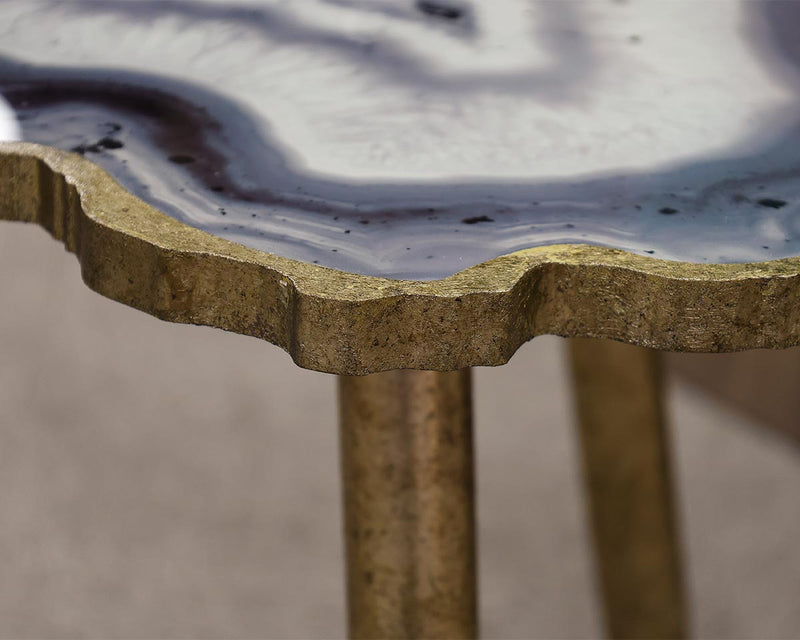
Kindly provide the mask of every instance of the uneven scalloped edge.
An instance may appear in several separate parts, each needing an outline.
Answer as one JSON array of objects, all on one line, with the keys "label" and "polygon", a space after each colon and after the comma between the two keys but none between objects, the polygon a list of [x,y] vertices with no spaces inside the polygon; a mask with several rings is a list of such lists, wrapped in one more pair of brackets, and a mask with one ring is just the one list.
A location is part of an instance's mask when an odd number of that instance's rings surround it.
[{"label": "uneven scalloped edge", "polygon": [[800,257],[746,264],[700,264],[660,260],[613,249],[586,245],[556,245],[516,252],[474,266],[442,280],[422,282],[386,279],[347,273],[254,250],[185,225],[130,194],[101,168],[75,154],[29,143],[0,143],[0,219],[38,223],[77,255],[85,284],[100,294],[168,321],[212,326],[265,340],[285,349],[299,366],[328,373],[358,375],[400,368],[443,370],[506,363],[522,343],[538,335],[608,338],[668,351],[721,352],[758,348],[784,348],[800,344]]}]

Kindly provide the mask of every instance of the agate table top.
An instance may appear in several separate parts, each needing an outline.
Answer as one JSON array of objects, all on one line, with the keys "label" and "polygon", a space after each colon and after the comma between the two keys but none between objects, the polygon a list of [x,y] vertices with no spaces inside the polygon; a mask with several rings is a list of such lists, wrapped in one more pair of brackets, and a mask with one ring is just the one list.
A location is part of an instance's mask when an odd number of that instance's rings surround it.
[{"label": "agate table top", "polygon": [[79,152],[104,168],[128,190],[178,220],[249,247],[354,273],[417,280],[437,279],[512,251],[551,244],[588,243],[666,259],[702,263],[752,262],[800,255],[800,3],[789,1],[632,0],[628,1],[294,0],[215,2],[200,0],[6,0],[0,3],[0,136]]},{"label": "agate table top", "polygon": [[504,363],[521,343],[539,333],[612,338],[661,349],[716,351],[800,345],[800,3],[789,0],[491,0],[5,0],[0,3],[0,218],[40,223],[78,255],[86,284],[105,295],[171,321],[209,324],[280,344],[302,366],[337,373],[364,373],[395,368],[447,369]]}]

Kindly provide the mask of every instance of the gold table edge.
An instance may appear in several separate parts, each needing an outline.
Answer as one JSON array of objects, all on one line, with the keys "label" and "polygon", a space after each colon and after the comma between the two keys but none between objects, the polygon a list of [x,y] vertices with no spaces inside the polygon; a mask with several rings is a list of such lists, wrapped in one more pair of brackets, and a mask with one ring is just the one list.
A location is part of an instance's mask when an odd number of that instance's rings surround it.
[{"label": "gold table edge", "polygon": [[0,219],[38,223],[78,256],[84,281],[98,293],[168,321],[212,326],[263,339],[284,348],[299,366],[335,374],[360,375],[401,368],[447,370],[506,363],[521,344],[538,335],[608,338],[662,350],[720,352],[759,348],[784,348],[800,344],[800,257],[752,263],[702,264],[662,260],[592,245],[553,245],[509,253],[436,281],[396,280],[348,273],[255,250],[215,236],[177,221],[129,193],[101,168],[77,154],[30,143],[0,142]]}]

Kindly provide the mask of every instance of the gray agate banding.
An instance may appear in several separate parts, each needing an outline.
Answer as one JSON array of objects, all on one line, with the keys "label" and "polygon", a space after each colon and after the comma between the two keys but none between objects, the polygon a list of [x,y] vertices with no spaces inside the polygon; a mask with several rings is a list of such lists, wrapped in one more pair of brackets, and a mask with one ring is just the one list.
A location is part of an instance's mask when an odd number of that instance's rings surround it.
[{"label": "gray agate banding", "polygon": [[52,2],[9,0],[0,4],[0,136],[72,150],[99,164],[133,194],[185,223],[252,248],[353,273],[417,280],[437,279],[518,249],[583,242],[665,259],[699,263],[755,262],[800,255],[800,4],[792,2],[538,2],[507,0],[493,3],[330,0],[281,2],[85,1]]}]

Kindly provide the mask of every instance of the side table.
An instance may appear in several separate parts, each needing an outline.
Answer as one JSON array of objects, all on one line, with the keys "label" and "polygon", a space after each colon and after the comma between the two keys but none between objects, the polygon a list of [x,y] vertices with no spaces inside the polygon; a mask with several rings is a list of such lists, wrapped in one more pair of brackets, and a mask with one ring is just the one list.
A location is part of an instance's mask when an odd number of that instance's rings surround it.
[{"label": "side table", "polygon": [[[616,637],[677,637],[685,625],[654,349],[717,351],[754,347],[778,348],[798,344],[796,315],[800,262],[794,259],[755,264],[701,265],[667,262],[591,246],[550,247],[511,254],[436,282],[403,282],[341,273],[251,250],[183,225],[142,202],[118,186],[103,170],[72,154],[24,143],[2,144],[0,208],[5,218],[39,223],[79,256],[84,281],[101,294],[170,321],[206,324],[264,338],[283,346],[303,366],[341,375],[342,427],[351,632],[354,637],[470,637],[476,634],[472,480],[468,366],[501,363],[522,341],[537,333],[609,338],[649,347],[628,346],[609,341],[574,341],[572,351],[595,536],[610,634]],[[385,366],[429,369],[379,372]],[[473,278],[484,284],[497,284],[483,290],[469,284]]]},{"label": "side table", "polygon": [[0,92],[9,102],[20,142],[0,142],[0,218],[39,224],[78,256],[84,282],[98,293],[168,321],[207,325],[266,340],[286,350],[300,367],[338,375],[350,634],[355,638],[469,638],[477,635],[470,367],[503,365],[526,340],[547,333],[570,338],[586,479],[608,634],[620,638],[683,637],[686,627],[667,444],[661,408],[657,350],[717,352],[800,345],[800,256],[797,126],[800,9],[793,3],[654,3],[645,8],[511,2],[498,9],[471,3],[264,2],[233,6],[215,2],[12,2],[2,6],[9,44],[0,44]]}]

